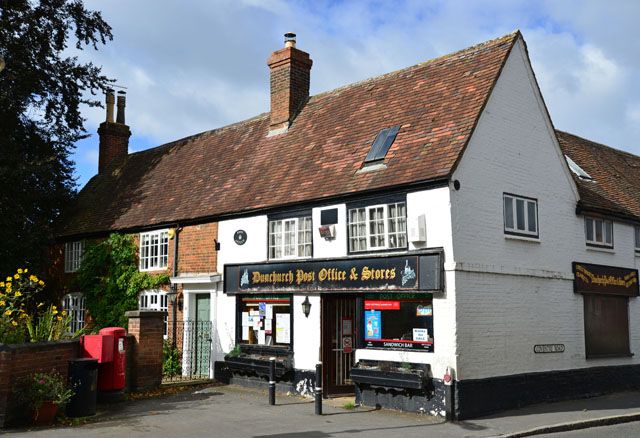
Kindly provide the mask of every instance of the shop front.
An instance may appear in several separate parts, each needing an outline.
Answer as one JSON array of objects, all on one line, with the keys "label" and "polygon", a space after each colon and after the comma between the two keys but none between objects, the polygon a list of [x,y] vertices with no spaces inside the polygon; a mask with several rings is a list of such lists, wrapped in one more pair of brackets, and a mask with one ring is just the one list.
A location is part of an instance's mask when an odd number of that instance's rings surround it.
[{"label": "shop front", "polygon": [[224,292],[236,297],[236,350],[224,360],[233,373],[266,378],[269,357],[277,357],[277,378],[283,382],[290,382],[294,389],[314,386],[312,368],[319,361],[323,362],[324,380],[321,385],[328,396],[353,394],[357,383],[352,375],[361,364],[356,365],[357,350],[378,350],[390,352],[400,367],[406,352],[433,352],[435,348],[433,297],[443,291],[443,250],[437,249],[401,255],[252,264],[224,265]]}]

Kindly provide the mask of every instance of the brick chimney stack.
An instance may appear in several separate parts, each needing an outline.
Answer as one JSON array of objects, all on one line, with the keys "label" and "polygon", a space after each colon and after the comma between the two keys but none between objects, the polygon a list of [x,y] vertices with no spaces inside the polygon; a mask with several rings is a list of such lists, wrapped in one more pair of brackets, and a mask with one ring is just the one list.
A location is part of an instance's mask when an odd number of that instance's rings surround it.
[{"label": "brick chimney stack", "polygon": [[288,32],[285,36],[285,47],[272,53],[267,62],[270,69],[270,82],[271,94],[270,127],[269,136],[287,132],[290,125],[307,101],[309,96],[310,76],[312,61],[307,53],[296,48],[296,35]]},{"label": "brick chimney stack", "polygon": [[126,158],[128,154],[128,144],[131,133],[130,129],[125,123],[126,92],[119,90],[117,98],[117,113],[114,120],[114,110],[115,98],[113,90],[108,90],[106,96],[106,118],[105,122],[101,123],[98,130],[99,138],[99,174],[107,173],[112,170]]}]

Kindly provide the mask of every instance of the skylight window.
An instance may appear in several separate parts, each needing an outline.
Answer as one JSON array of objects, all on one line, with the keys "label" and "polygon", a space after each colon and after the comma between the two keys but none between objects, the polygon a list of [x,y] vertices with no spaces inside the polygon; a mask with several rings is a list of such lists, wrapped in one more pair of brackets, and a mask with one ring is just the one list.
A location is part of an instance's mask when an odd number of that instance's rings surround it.
[{"label": "skylight window", "polygon": [[593,180],[593,178],[576,163],[572,160],[569,156],[565,155],[565,158],[570,169],[570,170],[580,178],[586,180]]},{"label": "skylight window", "polygon": [[371,148],[365,159],[364,163],[372,163],[384,159],[389,149],[393,143],[400,128],[400,126],[393,126],[393,127],[382,129],[375,139]]}]

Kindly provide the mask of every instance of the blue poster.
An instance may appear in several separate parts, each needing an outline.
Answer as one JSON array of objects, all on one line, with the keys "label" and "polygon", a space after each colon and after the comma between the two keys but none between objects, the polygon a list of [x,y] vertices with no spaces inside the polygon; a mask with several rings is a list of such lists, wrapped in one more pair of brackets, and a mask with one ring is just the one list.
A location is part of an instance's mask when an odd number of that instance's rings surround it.
[{"label": "blue poster", "polygon": [[365,322],[365,339],[381,339],[382,335],[381,330],[381,311],[377,310],[366,310],[365,313],[364,324]]},{"label": "blue poster", "polygon": [[266,302],[259,302],[259,315],[260,317],[264,317],[266,314]]}]

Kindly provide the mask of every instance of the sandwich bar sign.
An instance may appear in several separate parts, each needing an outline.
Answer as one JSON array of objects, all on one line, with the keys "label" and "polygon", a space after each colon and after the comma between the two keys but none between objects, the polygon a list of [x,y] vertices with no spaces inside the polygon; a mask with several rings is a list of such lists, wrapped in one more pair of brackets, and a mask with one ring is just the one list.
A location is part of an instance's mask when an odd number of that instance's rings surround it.
[{"label": "sandwich bar sign", "polygon": [[317,292],[328,291],[367,291],[374,290],[397,291],[442,291],[442,256],[441,252],[427,254],[387,257],[324,260],[284,263],[273,263],[242,265],[224,265],[224,285],[226,293],[281,292],[286,291],[296,292],[301,291]]}]

